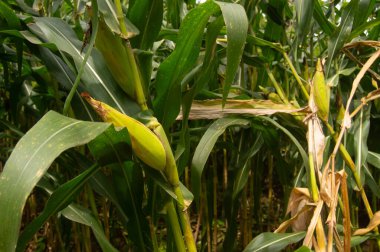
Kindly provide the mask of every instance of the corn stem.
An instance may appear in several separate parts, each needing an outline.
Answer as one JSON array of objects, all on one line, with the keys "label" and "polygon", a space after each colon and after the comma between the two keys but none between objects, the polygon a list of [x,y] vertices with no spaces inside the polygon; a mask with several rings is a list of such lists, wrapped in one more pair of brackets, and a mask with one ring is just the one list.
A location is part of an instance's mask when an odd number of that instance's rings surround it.
[{"label": "corn stem", "polygon": [[276,80],[274,76],[270,70],[268,66],[269,65],[265,65],[265,69],[273,85],[276,90],[276,91],[281,99],[285,104],[289,104],[289,101],[285,95],[283,90],[282,88]]},{"label": "corn stem", "polygon": [[143,89],[140,73],[138,68],[136,62],[132,49],[128,40],[128,33],[126,25],[124,21],[124,16],[120,0],[115,0],[115,4],[116,8],[117,16],[119,23],[119,27],[121,32],[122,38],[124,38],[125,39],[123,44],[125,49],[127,53],[128,61],[130,63],[130,67],[134,85],[135,85],[136,99],[142,111],[148,110],[148,107],[146,102],[145,95]]},{"label": "corn stem", "polygon": [[185,245],[183,241],[182,234],[178,220],[177,215],[174,204],[172,199],[170,199],[166,204],[166,208],[168,220],[169,221],[174,240],[177,250],[178,251],[186,251]]},{"label": "corn stem", "polygon": [[285,51],[283,52],[282,52],[284,57],[288,64],[298,84],[301,89],[302,93],[306,99],[307,100],[309,100],[309,95],[307,91],[298,74],[289,57]]},{"label": "corn stem", "polygon": [[177,167],[173,153],[167,137],[165,132],[162,126],[158,124],[157,128],[152,129],[161,141],[165,149],[167,156],[167,164],[164,173],[174,192],[177,197],[177,203],[178,211],[185,240],[187,247],[189,252],[193,252],[196,251],[196,246],[194,240],[190,223],[190,221],[182,192],[180,188],[180,184]]}]

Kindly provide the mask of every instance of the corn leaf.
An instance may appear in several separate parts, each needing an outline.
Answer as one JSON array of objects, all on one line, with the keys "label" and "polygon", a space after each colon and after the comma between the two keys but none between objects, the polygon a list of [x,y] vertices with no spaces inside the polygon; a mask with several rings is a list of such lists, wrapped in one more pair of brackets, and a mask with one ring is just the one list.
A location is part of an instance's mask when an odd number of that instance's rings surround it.
[{"label": "corn leaf", "polygon": [[342,19],[340,25],[331,37],[328,43],[328,58],[326,64],[326,78],[330,77],[330,73],[332,61],[338,54],[339,52],[347,41],[349,39],[352,28],[356,7],[358,3],[358,0],[352,0],[348,5],[343,12]]},{"label": "corn leaf", "polygon": [[73,179],[69,181],[57,188],[54,192],[50,191],[51,195],[46,204],[44,209],[40,215],[27,225],[22,233],[19,238],[17,246],[17,251],[24,251],[28,241],[32,239],[34,234],[38,231],[41,226],[46,222],[48,218],[64,208],[68,205],[73,201],[75,196],[82,190],[83,186],[94,173],[98,171],[99,166],[94,165]]},{"label": "corn leaf", "polygon": [[[109,28],[112,32],[120,35],[121,33],[118,19],[114,3],[112,0],[101,0],[103,1],[98,1],[99,12],[101,13],[104,18],[104,20]],[[128,35],[132,37],[138,35],[139,33],[139,29],[130,21],[126,18],[123,19],[126,25],[128,33]]]},{"label": "corn leaf", "polygon": [[[83,86],[85,90],[92,94],[95,98],[103,101],[118,109],[120,111],[126,114],[133,114],[140,109],[137,105],[126,97],[116,83],[107,68],[102,57],[97,50],[93,50],[85,66],[82,80],[85,84]],[[74,32],[67,23],[60,19],[56,18],[36,18],[36,26],[42,31],[42,35],[50,42],[55,44],[60,51],[67,53],[72,57],[78,69],[84,58],[84,56],[80,51],[82,44],[82,42],[78,40]]]},{"label": "corn leaf", "polygon": [[310,23],[312,19],[310,18],[312,15],[314,8],[314,1],[310,1],[296,0],[295,3],[296,12],[297,28],[296,30],[297,34],[298,43],[302,43],[304,38],[310,31]]},{"label": "corn leaf", "polygon": [[223,100],[222,104],[224,106],[230,87],[234,80],[242,55],[247,35],[248,25],[248,20],[244,9],[241,5],[232,3],[220,2],[215,2],[218,4],[222,12],[227,32],[227,63],[224,83],[223,94]]},{"label": "corn leaf", "polygon": [[266,232],[257,236],[248,244],[244,250],[244,252],[262,252],[269,251],[267,252],[275,251],[279,251],[287,246],[287,245],[298,242],[300,240],[305,236],[305,232],[291,233],[274,233]]},{"label": "corn leaf", "polygon": [[72,204],[60,212],[67,218],[71,220],[82,224],[90,227],[92,230],[102,250],[102,251],[117,252],[118,250],[116,249],[110,244],[105,235],[102,227],[96,218],[92,215],[90,211],[76,204]]},{"label": "corn leaf", "polygon": [[210,126],[202,137],[195,151],[192,161],[192,178],[191,180],[192,184],[192,188],[195,200],[198,201],[200,193],[201,183],[201,178],[204,167],[211,152],[217,140],[221,134],[225,131],[227,127],[236,125],[239,126],[244,126],[249,124],[250,122],[249,120],[238,118],[222,118],[217,120]]},{"label": "corn leaf", "polygon": [[158,35],[161,28],[161,24],[163,19],[163,0],[138,0],[132,7],[129,11],[128,14],[129,19],[135,24],[140,31],[140,34],[134,38],[131,39],[132,47],[144,50],[149,50],[152,46],[155,40]]},{"label": "corn leaf", "polygon": [[326,35],[331,36],[334,32],[336,28],[334,26],[327,18],[325,14],[322,9],[322,8],[318,0],[313,0],[314,2],[314,9],[313,16],[323,31],[324,33],[325,31]]},{"label": "corn leaf", "polygon": [[0,176],[0,210],[0,221],[2,225],[0,229],[0,251],[13,251],[16,247],[19,229],[21,224],[22,212],[24,205],[29,194],[57,156],[67,149],[75,146],[82,145],[90,141],[105,130],[110,125],[105,123],[95,123],[79,121],[62,116],[54,112],[49,112],[19,141],[8,160],[3,171]]},{"label": "corn leaf", "polygon": [[[196,61],[200,50],[200,46],[205,27],[211,15],[215,14],[219,10],[218,5],[211,1],[207,1],[206,3],[200,5],[193,9],[188,13],[183,21],[178,35],[178,39],[175,50],[173,52],[159,67],[155,83],[157,94],[157,96],[154,102],[155,112],[159,120],[164,128],[168,128],[175,119],[180,111],[181,95],[181,81],[192,68]],[[196,22],[197,26],[193,26]]]}]

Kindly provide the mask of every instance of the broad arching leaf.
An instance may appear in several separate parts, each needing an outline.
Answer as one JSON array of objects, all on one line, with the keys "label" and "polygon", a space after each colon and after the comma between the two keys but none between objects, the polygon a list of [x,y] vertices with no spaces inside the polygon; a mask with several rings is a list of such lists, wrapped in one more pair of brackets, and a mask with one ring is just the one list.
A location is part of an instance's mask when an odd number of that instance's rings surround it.
[{"label": "broad arching leaf", "polygon": [[86,144],[104,131],[110,125],[106,123],[85,122],[65,117],[55,112],[51,111],[46,114],[35,126],[26,133],[18,143],[6,163],[3,171],[0,176],[0,223],[2,223],[0,230],[0,251],[14,251],[16,247],[18,235],[21,223],[23,208],[28,197],[35,186],[50,166],[54,159],[64,151],[75,146]]}]

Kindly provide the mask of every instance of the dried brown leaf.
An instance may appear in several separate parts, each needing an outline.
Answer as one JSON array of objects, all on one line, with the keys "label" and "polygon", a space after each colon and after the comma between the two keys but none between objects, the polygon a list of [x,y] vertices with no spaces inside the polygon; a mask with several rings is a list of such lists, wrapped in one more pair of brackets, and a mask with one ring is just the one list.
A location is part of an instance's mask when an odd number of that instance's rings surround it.
[{"label": "dried brown leaf", "polygon": [[317,223],[320,218],[321,211],[323,206],[323,201],[318,201],[317,206],[314,211],[313,216],[308,227],[306,235],[303,242],[303,245],[308,246],[309,248],[311,247],[311,243],[315,228],[316,228]]},{"label": "dried brown leaf", "polygon": [[304,199],[309,200],[309,202],[311,202],[308,188],[303,188],[295,187],[297,188],[293,188],[289,198],[288,205],[286,213],[287,214],[292,211],[296,209],[298,209],[298,205],[300,201]]},{"label": "dried brown leaf", "polygon": [[276,232],[280,232],[285,229],[291,224],[294,232],[306,230],[311,218],[312,212],[311,207],[307,205],[312,202],[310,198],[309,190],[306,188],[293,188],[289,198],[287,210],[286,214],[291,213],[291,219],[287,221],[280,225]]},{"label": "dried brown leaf", "polygon": [[325,148],[326,140],[324,133],[323,135],[322,123],[320,119],[315,114],[318,110],[314,101],[313,92],[311,89],[311,93],[309,101],[309,107],[311,111],[311,116],[308,121],[308,134],[307,132],[308,140],[308,145],[309,153],[311,153],[314,159],[315,163],[314,167],[317,172],[321,169],[323,161],[323,156]]},{"label": "dried brown leaf", "polygon": [[[279,104],[274,102],[270,100],[227,100],[224,108],[222,108],[222,99],[211,99],[213,100],[197,101],[193,101],[189,117],[190,120],[209,119],[216,119],[224,117],[230,115],[236,114],[257,115],[271,115],[277,113],[298,114],[303,114],[308,111],[308,107],[301,108],[297,108],[292,105],[288,104]],[[180,113],[176,120],[182,120],[182,113]]]},{"label": "dried brown leaf", "polygon": [[367,227],[365,228],[359,229],[355,231],[353,235],[355,236],[360,235],[364,235],[370,232],[379,225],[380,225],[380,211],[377,211],[374,215],[372,219],[370,221]]},{"label": "dried brown leaf", "polygon": [[[291,225],[294,232],[306,230],[306,228],[301,228],[298,223],[296,224],[294,223],[299,219],[297,218],[303,219],[306,217],[302,216],[310,212],[310,216],[311,215],[311,211],[310,211],[312,207],[311,205],[303,205],[302,209],[299,211],[289,219],[280,224],[280,226],[273,232],[276,233],[281,233],[285,232],[287,228]],[[309,223],[304,221],[303,221],[305,223]],[[307,221],[310,221],[310,217],[309,220]],[[301,203],[300,206],[302,203],[301,201]]]}]

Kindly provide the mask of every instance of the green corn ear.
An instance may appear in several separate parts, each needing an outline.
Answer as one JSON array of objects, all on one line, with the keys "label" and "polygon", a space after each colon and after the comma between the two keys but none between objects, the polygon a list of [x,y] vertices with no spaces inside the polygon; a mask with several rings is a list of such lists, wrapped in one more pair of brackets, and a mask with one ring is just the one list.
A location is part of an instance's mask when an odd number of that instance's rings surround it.
[{"label": "green corn ear", "polygon": [[314,97],[314,101],[316,105],[318,110],[317,113],[321,120],[326,121],[328,120],[329,111],[330,95],[330,89],[327,85],[325,81],[325,79],[323,71],[323,67],[320,59],[319,58],[316,67],[316,71],[313,78],[312,85]]},{"label": "green corn ear", "polygon": [[158,137],[146,126],[140,122],[126,115],[121,113],[115,109],[108,105],[102,102],[93,99],[90,95],[86,93],[82,93],[82,97],[84,97],[89,104],[93,107],[95,111],[99,114],[103,121],[112,123],[116,127],[124,127],[128,130],[132,144],[132,148],[134,152],[138,158],[151,167],[156,169],[160,171],[164,171],[166,164],[166,153],[162,143]]},{"label": "green corn ear", "polygon": [[125,42],[123,40],[118,34],[114,34],[109,28],[103,19],[100,19],[98,31],[95,43],[95,46],[102,54],[112,75],[120,87],[132,98],[136,101],[136,95],[135,86],[136,82],[135,79],[136,77],[133,71],[132,66],[136,62],[129,62],[134,59],[132,49],[124,45]]}]

